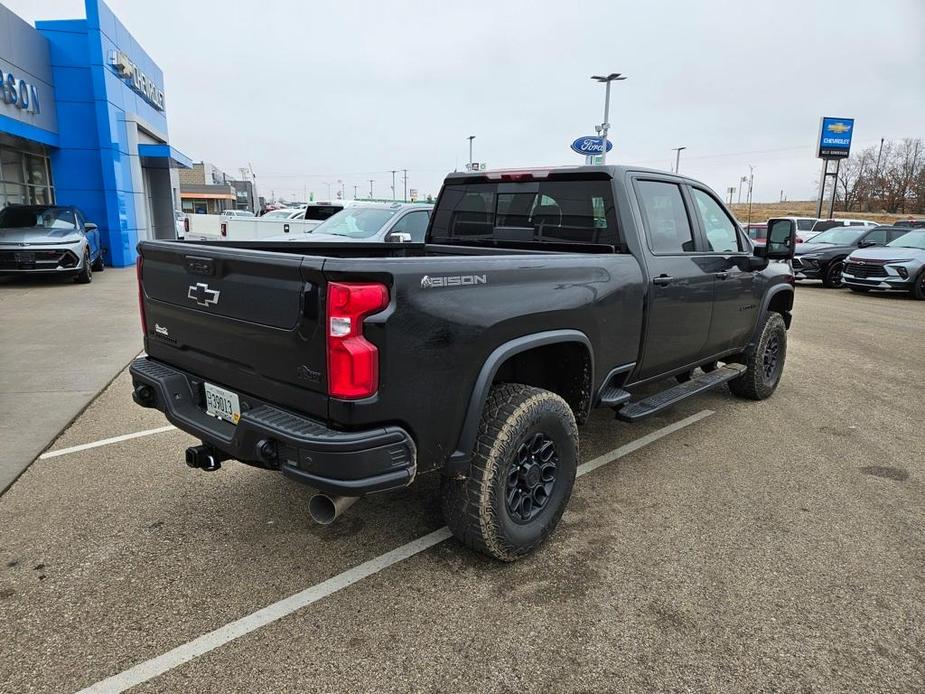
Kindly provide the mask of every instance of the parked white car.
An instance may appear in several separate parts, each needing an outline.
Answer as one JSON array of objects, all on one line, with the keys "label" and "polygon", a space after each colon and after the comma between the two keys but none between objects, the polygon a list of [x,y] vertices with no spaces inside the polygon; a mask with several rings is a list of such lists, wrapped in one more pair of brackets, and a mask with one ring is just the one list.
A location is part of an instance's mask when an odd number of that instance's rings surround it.
[{"label": "parked white car", "polygon": [[284,220],[300,218],[304,215],[304,208],[284,208],[282,209],[272,210],[260,216],[260,220]]},{"label": "parked white car", "polygon": [[229,210],[231,209],[222,211],[221,216],[226,217],[255,217],[255,213],[245,210]]}]

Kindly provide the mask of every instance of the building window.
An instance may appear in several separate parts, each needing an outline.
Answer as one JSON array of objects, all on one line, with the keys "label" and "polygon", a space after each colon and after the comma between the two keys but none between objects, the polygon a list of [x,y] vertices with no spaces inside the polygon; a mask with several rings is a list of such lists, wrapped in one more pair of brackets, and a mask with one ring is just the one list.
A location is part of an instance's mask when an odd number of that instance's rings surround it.
[{"label": "building window", "polygon": [[0,208],[12,204],[53,204],[55,200],[49,157],[44,147],[35,147],[33,151],[26,151],[2,142],[0,146]]}]

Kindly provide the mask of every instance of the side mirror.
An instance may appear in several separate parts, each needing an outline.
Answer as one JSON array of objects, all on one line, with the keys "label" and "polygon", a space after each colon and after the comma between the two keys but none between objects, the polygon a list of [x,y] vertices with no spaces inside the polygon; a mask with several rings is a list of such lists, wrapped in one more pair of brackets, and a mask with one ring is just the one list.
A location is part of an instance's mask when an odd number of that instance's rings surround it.
[{"label": "side mirror", "polygon": [[767,225],[767,242],[764,250],[763,257],[769,260],[789,260],[794,256],[796,235],[796,225],[792,220],[784,219],[769,219]]},{"label": "side mirror", "polygon": [[411,242],[412,238],[410,233],[399,231],[393,231],[388,234],[385,239],[386,242],[407,243]]},{"label": "side mirror", "polygon": [[89,222],[88,222],[84,224],[84,230],[87,231],[91,231],[97,229],[98,227],[95,223]]}]

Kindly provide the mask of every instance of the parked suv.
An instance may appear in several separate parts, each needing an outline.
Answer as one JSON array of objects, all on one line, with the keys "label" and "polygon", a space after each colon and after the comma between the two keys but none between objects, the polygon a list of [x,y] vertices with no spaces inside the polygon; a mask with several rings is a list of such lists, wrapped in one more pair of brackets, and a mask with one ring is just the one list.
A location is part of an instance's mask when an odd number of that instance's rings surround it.
[{"label": "parked suv", "polygon": [[904,233],[881,248],[868,248],[855,251],[847,258],[842,275],[844,284],[856,292],[867,292],[873,289],[909,291],[915,299],[925,300],[925,228],[911,229],[904,227],[893,227]]},{"label": "parked suv", "polygon": [[856,225],[839,225],[821,233],[809,242],[797,245],[792,264],[796,279],[803,280],[807,279],[822,280],[824,287],[837,288],[842,286],[842,274],[844,259],[855,250],[872,246],[881,246],[896,239],[908,230],[887,226],[872,227]]},{"label": "parked suv", "polygon": [[0,274],[14,275],[38,274],[71,276],[79,283],[91,283],[94,270],[101,272],[105,269],[100,234],[96,224],[87,221],[79,208],[69,206],[28,205],[11,205],[0,210]]}]

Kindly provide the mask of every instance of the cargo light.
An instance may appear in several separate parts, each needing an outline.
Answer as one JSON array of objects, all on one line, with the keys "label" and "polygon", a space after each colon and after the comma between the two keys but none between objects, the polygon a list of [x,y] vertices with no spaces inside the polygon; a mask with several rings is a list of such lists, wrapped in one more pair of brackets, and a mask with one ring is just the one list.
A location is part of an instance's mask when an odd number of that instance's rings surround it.
[{"label": "cargo light", "polygon": [[364,318],[385,308],[389,302],[388,288],[382,283],[328,283],[327,302],[327,343],[328,393],[333,397],[345,399],[358,399],[372,396],[377,392],[379,376],[378,349],[363,336],[363,322]]},{"label": "cargo light", "polygon": [[220,224],[220,233],[222,237],[227,237],[227,223],[223,222],[221,223]]},{"label": "cargo light", "polygon": [[144,296],[142,280],[143,268],[143,257],[138,254],[136,261],[136,273],[138,292],[138,301],[139,311],[143,335],[147,336],[147,327],[146,314],[144,304]]}]

